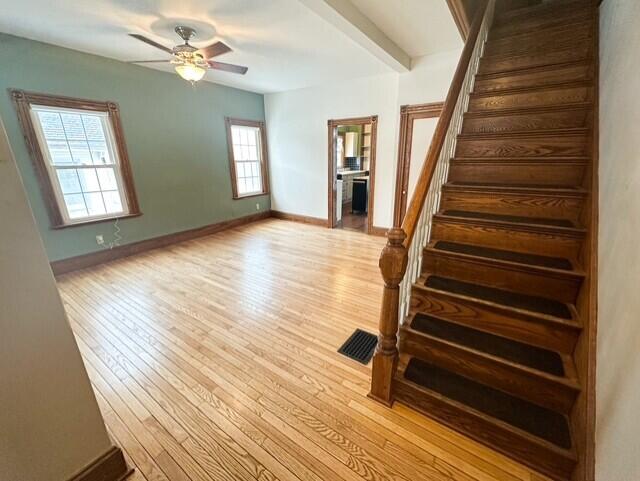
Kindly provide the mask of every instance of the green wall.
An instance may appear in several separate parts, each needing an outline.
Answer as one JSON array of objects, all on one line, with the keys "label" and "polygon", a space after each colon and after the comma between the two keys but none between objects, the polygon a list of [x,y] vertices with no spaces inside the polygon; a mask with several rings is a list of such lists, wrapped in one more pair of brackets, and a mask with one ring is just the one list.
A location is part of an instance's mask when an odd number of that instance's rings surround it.
[{"label": "green wall", "polygon": [[96,244],[95,235],[103,234],[107,243],[113,239],[113,221],[52,231],[35,175],[7,88],[17,88],[36,92],[118,102],[137,193],[143,216],[120,221],[122,244],[197,227],[254,213],[270,209],[269,195],[237,200],[232,199],[224,116],[264,121],[264,104],[262,95],[206,82],[199,82],[195,88],[175,75],[0,33],[0,115],[4,121],[38,226],[50,260],[57,260],[104,249]]}]

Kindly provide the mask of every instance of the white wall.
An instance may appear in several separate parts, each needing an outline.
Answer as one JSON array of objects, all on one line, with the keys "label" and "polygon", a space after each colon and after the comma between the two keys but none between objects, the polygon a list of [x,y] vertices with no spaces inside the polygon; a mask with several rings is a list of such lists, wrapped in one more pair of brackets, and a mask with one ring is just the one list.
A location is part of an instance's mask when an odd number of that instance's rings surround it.
[{"label": "white wall", "polygon": [[0,121],[0,481],[64,481],[112,447],[70,327],[67,322],[50,267],[29,206],[21,179],[10,151],[3,126]]},{"label": "white wall", "polygon": [[444,100],[460,54],[458,50],[427,56],[414,60],[414,67],[410,72],[401,74],[393,73],[349,80],[333,84],[265,95],[265,113],[268,132],[272,209],[290,213],[326,219],[327,215],[328,168],[327,121],[331,119],[378,115],[374,212],[374,226],[387,227],[392,226],[397,153],[397,143],[400,105],[431,102]]},{"label": "white wall", "polygon": [[638,93],[640,74],[638,55],[640,51],[640,3],[636,0],[605,0],[600,8],[600,154],[599,266],[597,375],[596,460],[596,480],[601,481],[635,481],[640,479],[640,450],[638,442],[640,431],[640,300],[638,293],[640,285],[640,251],[638,247],[640,236],[640,97]]}]

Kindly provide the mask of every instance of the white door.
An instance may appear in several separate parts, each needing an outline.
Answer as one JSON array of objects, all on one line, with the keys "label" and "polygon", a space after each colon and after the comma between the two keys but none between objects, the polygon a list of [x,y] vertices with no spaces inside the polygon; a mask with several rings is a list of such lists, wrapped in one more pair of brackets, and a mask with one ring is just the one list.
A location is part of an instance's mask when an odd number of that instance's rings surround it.
[{"label": "white door", "polygon": [[411,146],[410,166],[409,173],[407,197],[406,204],[408,208],[424,162],[428,148],[430,144],[438,121],[436,116],[431,118],[415,119],[413,123],[413,130]]}]

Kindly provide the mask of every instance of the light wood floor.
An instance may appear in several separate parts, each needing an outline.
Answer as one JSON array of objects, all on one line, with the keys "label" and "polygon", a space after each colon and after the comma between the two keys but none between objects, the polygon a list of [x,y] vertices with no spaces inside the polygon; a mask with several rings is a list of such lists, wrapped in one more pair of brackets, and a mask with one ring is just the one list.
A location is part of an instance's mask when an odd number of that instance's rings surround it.
[{"label": "light wood floor", "polygon": [[523,467],[398,404],[391,410],[367,399],[370,368],[336,354],[336,350],[357,326],[375,333],[381,292],[377,260],[385,239],[357,233],[275,220],[269,220],[65,276],[59,279],[60,291],[109,431],[136,470],[131,480],[282,480],[511,481],[543,480]]}]

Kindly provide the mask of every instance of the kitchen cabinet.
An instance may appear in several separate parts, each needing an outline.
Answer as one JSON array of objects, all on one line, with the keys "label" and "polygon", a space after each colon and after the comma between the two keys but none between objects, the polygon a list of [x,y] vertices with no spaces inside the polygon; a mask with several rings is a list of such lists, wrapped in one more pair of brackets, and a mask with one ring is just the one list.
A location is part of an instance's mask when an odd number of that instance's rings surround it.
[{"label": "kitchen cabinet", "polygon": [[368,172],[359,170],[357,171],[344,171],[339,174],[342,180],[342,203],[347,203],[352,201],[353,195],[353,184],[354,178],[362,176]]},{"label": "kitchen cabinet", "polygon": [[358,147],[358,138],[359,134],[356,132],[346,132],[345,135],[344,147],[345,157],[355,157],[359,156]]}]

